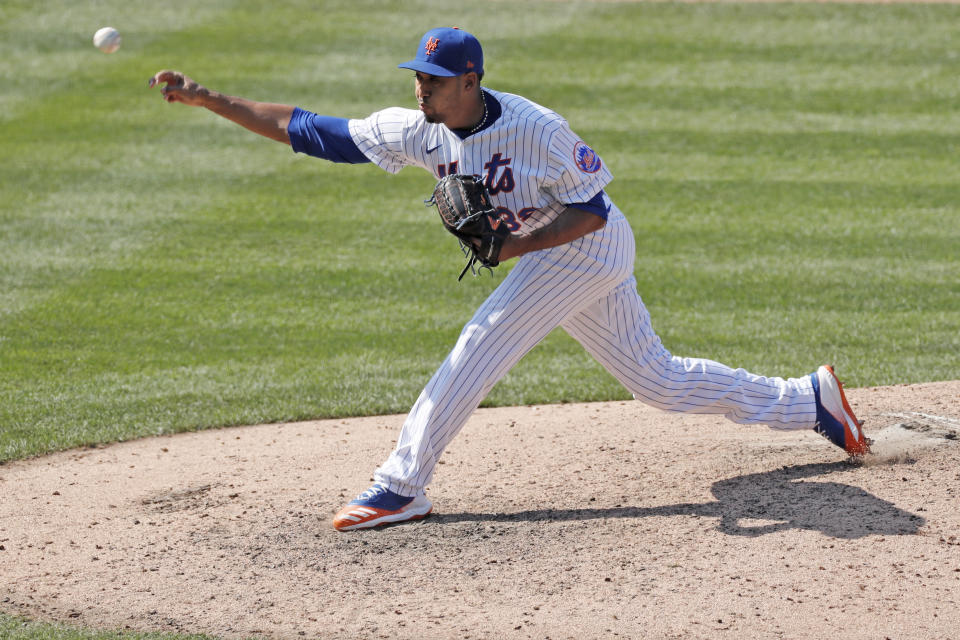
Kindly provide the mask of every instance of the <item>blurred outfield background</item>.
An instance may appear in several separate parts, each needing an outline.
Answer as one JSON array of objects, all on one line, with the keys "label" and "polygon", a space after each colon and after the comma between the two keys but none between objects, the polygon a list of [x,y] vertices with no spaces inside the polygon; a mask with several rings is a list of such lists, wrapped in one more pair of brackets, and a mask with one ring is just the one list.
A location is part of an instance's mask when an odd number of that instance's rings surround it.
[{"label": "blurred outfield background", "polygon": [[[559,111],[602,156],[617,177],[608,190],[634,226],[638,241],[637,280],[658,331],[672,353],[711,358],[769,375],[800,375],[833,361],[851,386],[954,379],[960,369],[960,162],[958,7],[946,5],[698,4],[483,2],[462,8],[439,2],[195,2],[3,0],[0,11],[0,462],[63,448],[213,426],[406,411],[466,321],[505,272],[457,283],[461,254],[422,200],[433,189],[431,177],[412,168],[392,177],[371,166],[351,167],[309,159],[199,110],[164,103],[146,80],[161,68],[177,68],[219,91],[356,118],[388,105],[414,106],[411,73],[394,68],[412,55],[423,30],[451,24],[473,31],[486,47],[487,86],[524,95]],[[495,388],[486,405],[623,399],[625,391],[562,332],[555,332]],[[0,637],[106,637],[0,618]],[[121,30],[124,47],[109,57],[92,48],[93,31],[107,24]]]}]

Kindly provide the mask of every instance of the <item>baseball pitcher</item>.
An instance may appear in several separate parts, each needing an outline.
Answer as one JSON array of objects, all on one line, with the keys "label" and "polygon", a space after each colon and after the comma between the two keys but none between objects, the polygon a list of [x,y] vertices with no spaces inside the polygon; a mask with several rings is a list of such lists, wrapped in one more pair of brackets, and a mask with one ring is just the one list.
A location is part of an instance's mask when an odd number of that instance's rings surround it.
[{"label": "baseball pitcher", "polygon": [[740,424],[765,424],[776,429],[814,429],[851,455],[866,454],[869,444],[831,367],[821,366],[814,373],[796,378],[765,377],[705,359],[676,357],[667,351],[654,331],[634,278],[635,237],[626,218],[605,191],[613,176],[600,155],[555,112],[528,99],[482,86],[484,63],[481,45],[471,33],[455,28],[435,28],[424,34],[412,59],[398,66],[413,71],[417,109],[390,107],[361,119],[337,118],[282,104],[258,102],[214,92],[179,72],[163,70],[150,79],[150,87],[161,85],[164,100],[204,107],[259,134],[290,145],[294,151],[341,163],[374,163],[391,174],[411,165],[429,172],[437,182],[430,201],[435,204],[445,227],[459,239],[468,257],[467,268],[494,268],[504,261],[518,259],[507,276],[467,322],[453,348],[423,390],[405,420],[394,451],[375,471],[375,483],[334,516],[333,527],[343,531],[423,518],[433,507],[425,492],[443,452],[488,392],[525,354],[559,325],[574,338],[639,400],[667,411],[720,414]]}]

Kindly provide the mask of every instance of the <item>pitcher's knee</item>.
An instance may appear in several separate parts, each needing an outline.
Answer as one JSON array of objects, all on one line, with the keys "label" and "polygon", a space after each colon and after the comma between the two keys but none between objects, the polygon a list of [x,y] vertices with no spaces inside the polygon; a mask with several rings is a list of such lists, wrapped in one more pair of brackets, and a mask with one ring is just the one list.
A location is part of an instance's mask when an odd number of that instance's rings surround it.
[{"label": "pitcher's knee", "polygon": [[635,399],[650,405],[663,409],[673,409],[682,402],[682,398],[688,393],[683,387],[682,378],[677,375],[676,360],[669,353],[665,352],[649,360],[632,376],[628,388]]}]

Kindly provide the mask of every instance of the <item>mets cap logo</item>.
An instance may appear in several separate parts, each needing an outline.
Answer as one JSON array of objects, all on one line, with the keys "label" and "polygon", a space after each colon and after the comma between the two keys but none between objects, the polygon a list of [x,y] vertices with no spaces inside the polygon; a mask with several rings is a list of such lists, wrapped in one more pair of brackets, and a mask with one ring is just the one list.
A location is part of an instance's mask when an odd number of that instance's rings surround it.
[{"label": "mets cap logo", "polygon": [[601,167],[601,161],[598,155],[591,148],[581,141],[578,141],[574,148],[574,156],[576,164],[581,171],[592,174],[597,172]]},{"label": "mets cap logo", "polygon": [[431,37],[428,41],[425,46],[426,55],[429,56],[434,53],[437,49],[439,44],[439,38]]}]

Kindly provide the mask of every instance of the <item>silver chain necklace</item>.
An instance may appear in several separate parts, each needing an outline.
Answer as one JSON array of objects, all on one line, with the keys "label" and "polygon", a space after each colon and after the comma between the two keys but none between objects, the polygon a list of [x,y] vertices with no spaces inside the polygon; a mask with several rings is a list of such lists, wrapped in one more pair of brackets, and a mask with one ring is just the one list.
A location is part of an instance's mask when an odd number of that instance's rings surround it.
[{"label": "silver chain necklace", "polygon": [[481,97],[483,104],[484,111],[483,112],[483,116],[479,123],[470,130],[469,134],[475,133],[483,127],[486,123],[488,115],[487,105],[485,97],[481,90]]}]

